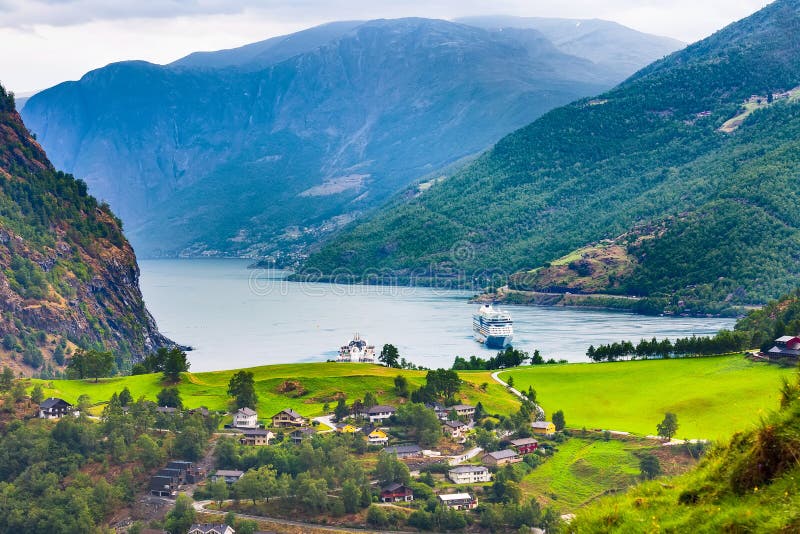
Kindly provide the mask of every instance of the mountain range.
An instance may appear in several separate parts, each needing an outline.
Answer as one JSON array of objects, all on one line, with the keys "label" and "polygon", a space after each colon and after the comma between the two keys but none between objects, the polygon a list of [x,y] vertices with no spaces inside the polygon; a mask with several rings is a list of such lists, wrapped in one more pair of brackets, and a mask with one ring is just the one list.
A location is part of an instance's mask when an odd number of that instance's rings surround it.
[{"label": "mountain range", "polygon": [[367,271],[399,276],[452,276],[464,272],[470,281],[500,273],[517,289],[619,293],[648,298],[653,312],[717,312],[728,306],[762,303],[796,287],[800,270],[800,257],[794,252],[800,242],[800,220],[795,209],[800,171],[800,1],[778,0],[755,14],[645,68],[609,92],[556,109],[506,137],[471,164],[410,199],[398,196],[389,207],[346,229],[307,260],[307,273],[350,272],[357,278]]},{"label": "mountain range", "polygon": [[612,87],[637,69],[683,46],[678,41],[651,36],[603,21],[551,21],[547,19],[490,18],[459,23],[425,19],[410,19],[338,22],[230,50],[196,53],[164,66],[137,61],[112,64],[32,96],[21,114],[57,166],[85,179],[92,194],[108,202],[125,223],[127,233],[140,256],[270,255],[301,251],[363,214],[373,211],[412,182],[431,183],[466,164],[498,139],[558,106]]},{"label": "mountain range", "polygon": [[107,206],[88,195],[85,183],[55,169],[16,113],[13,96],[0,87],[0,305],[1,361],[19,372],[52,376],[62,370],[67,356],[78,348],[114,350],[118,370],[127,370],[133,362],[159,347],[172,344],[158,332],[154,321],[146,309],[138,286],[139,272],[134,252],[122,233],[120,222]]}]

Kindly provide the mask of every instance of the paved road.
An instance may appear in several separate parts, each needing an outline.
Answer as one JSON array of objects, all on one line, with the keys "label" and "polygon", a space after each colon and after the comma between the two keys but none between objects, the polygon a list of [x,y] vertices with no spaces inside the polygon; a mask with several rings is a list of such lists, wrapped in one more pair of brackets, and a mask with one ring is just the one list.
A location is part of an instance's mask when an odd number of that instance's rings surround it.
[{"label": "paved road", "polygon": [[[377,530],[359,529],[343,527],[328,526],[278,518],[245,514],[234,512],[237,517],[257,521],[264,521],[282,525],[314,529],[332,532],[342,532],[362,534],[366,532],[381,534],[408,534],[410,531],[399,531]],[[196,501],[192,504],[196,511],[223,516],[227,513],[216,510],[205,508],[214,501],[205,500],[203,501]]]},{"label": "paved road", "polygon": [[320,431],[321,433],[325,432],[329,432],[335,429],[336,423],[333,421],[334,415],[329,415],[321,416],[313,418],[313,421],[316,421],[321,424],[328,426],[332,430],[324,430]]},{"label": "paved road", "polygon": [[[522,400],[526,400],[527,398],[523,393],[513,387],[509,387],[506,382],[499,378],[499,373],[509,369],[504,369],[506,370],[497,371],[491,374],[491,378],[498,383],[505,387],[513,394]],[[543,409],[536,403],[537,419],[543,420],[545,417],[545,413]]]}]

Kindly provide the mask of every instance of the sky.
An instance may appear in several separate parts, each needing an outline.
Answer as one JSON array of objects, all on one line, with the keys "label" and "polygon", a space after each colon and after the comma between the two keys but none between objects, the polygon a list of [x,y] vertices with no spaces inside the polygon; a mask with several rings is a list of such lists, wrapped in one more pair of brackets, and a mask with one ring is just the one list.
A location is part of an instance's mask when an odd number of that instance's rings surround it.
[{"label": "sky", "polygon": [[20,95],[43,89],[64,81],[77,79],[90,70],[116,61],[138,59],[164,64],[199,50],[216,50],[235,47],[331,21],[415,16],[448,19],[464,16],[497,14],[573,18],[597,18],[615,21],[638,30],[690,42],[696,41],[768,4],[768,0],[569,0],[295,0],[0,0],[0,83]]}]

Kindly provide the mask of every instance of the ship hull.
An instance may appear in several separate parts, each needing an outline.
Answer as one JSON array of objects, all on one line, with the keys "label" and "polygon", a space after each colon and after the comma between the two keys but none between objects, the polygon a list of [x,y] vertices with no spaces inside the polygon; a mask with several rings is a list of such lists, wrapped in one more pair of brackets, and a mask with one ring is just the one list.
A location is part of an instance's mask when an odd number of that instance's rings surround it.
[{"label": "ship hull", "polygon": [[507,335],[505,336],[487,336],[484,343],[487,348],[499,349],[503,349],[511,345],[512,340],[514,336]]}]

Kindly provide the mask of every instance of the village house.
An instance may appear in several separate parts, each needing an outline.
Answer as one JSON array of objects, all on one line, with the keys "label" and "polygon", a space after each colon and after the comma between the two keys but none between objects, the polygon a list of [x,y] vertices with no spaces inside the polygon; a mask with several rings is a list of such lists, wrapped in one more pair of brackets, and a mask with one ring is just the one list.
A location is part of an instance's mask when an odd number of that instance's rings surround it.
[{"label": "village house", "polygon": [[392,483],[387,486],[382,488],[380,494],[380,501],[385,503],[396,502],[410,502],[414,500],[413,490],[405,485],[398,483]]},{"label": "village house", "polygon": [[387,447],[382,450],[385,452],[396,455],[399,458],[404,458],[422,456],[422,449],[418,445],[414,444],[409,444],[405,445],[399,445]]},{"label": "village house", "polygon": [[354,425],[347,423],[340,423],[335,426],[335,431],[339,433],[356,433],[358,429]]},{"label": "village house", "polygon": [[490,482],[491,480],[491,474],[488,468],[484,466],[468,465],[461,466],[458,466],[448,471],[448,477],[454,484],[468,484]]},{"label": "village house", "polygon": [[766,355],[771,359],[788,358],[792,358],[797,359],[800,355],[800,337],[796,336],[782,336],[774,341],[775,345],[767,351]]},{"label": "village house", "polygon": [[316,430],[311,428],[300,428],[294,431],[290,435],[291,440],[295,444],[299,444],[303,441],[311,438],[316,434]]},{"label": "village house", "polygon": [[248,407],[242,407],[234,413],[232,426],[235,428],[239,428],[254,429],[258,427],[258,415],[256,411]]},{"label": "village house", "polygon": [[46,419],[57,419],[74,412],[73,405],[59,398],[50,397],[41,402],[39,406],[39,418]]},{"label": "village house", "polygon": [[513,447],[519,454],[523,455],[531,453],[536,451],[538,447],[538,440],[531,438],[522,438],[520,439],[511,440],[510,442]]},{"label": "village house", "polygon": [[276,428],[287,427],[299,427],[305,425],[305,419],[298,413],[292,409],[283,409],[272,417],[272,426]]},{"label": "village house", "polygon": [[430,409],[432,409],[439,419],[443,421],[448,419],[448,410],[442,404],[438,403],[426,403],[425,406]]},{"label": "village house", "polygon": [[460,421],[456,420],[457,421],[446,421],[442,423],[442,429],[444,434],[454,439],[463,439],[466,434],[469,430],[469,426]]},{"label": "village house", "polygon": [[370,445],[384,445],[388,444],[388,436],[383,430],[377,429],[370,433],[367,437]]},{"label": "village house", "polygon": [[211,414],[208,408],[204,406],[200,406],[200,407],[188,410],[188,414],[191,415],[199,415],[203,417],[207,417]]},{"label": "village house", "polygon": [[178,409],[174,407],[164,406],[160,406],[156,408],[156,413],[171,416],[173,416],[180,412],[179,411]]},{"label": "village house", "polygon": [[556,431],[555,425],[551,422],[543,421],[537,421],[532,423],[531,424],[532,430],[534,434],[542,435],[547,436],[552,436]]},{"label": "village house", "polygon": [[156,475],[151,477],[149,489],[151,495],[163,497],[169,497],[175,495],[178,489],[179,485],[177,477],[169,476]]},{"label": "village house", "polygon": [[475,407],[470,405],[459,404],[450,407],[448,411],[455,411],[458,416],[466,418],[470,420],[472,419],[475,413]]},{"label": "village house", "polygon": [[160,469],[155,476],[170,477],[176,479],[179,486],[186,483],[186,471],[184,470],[166,467]]},{"label": "village house", "polygon": [[230,526],[226,524],[192,524],[189,529],[187,534],[235,534],[235,530]]},{"label": "village house", "polygon": [[202,468],[194,465],[191,461],[177,460],[173,460],[168,462],[166,469],[176,470],[180,471],[181,476],[186,483],[192,484],[200,481],[204,479],[206,474]]},{"label": "village house", "polygon": [[237,470],[217,470],[210,478],[212,482],[216,482],[219,480],[223,480],[229,485],[233,484],[239,480],[243,475],[243,471]]},{"label": "village house", "polygon": [[482,462],[487,465],[500,466],[507,464],[517,463],[523,460],[515,451],[508,449],[499,451],[492,452],[485,454],[482,458]]},{"label": "village house", "polygon": [[478,503],[477,498],[475,498],[471,495],[467,493],[458,493],[454,494],[439,495],[438,497],[445,507],[457,510],[463,510],[474,509]]},{"label": "village house", "polygon": [[396,409],[392,406],[386,405],[377,405],[370,408],[366,411],[366,415],[371,423],[382,422],[388,419],[396,413]]},{"label": "village house", "polygon": [[260,429],[244,429],[240,438],[239,441],[242,445],[253,446],[262,446],[269,445],[269,442],[274,438],[274,434],[268,430]]}]

